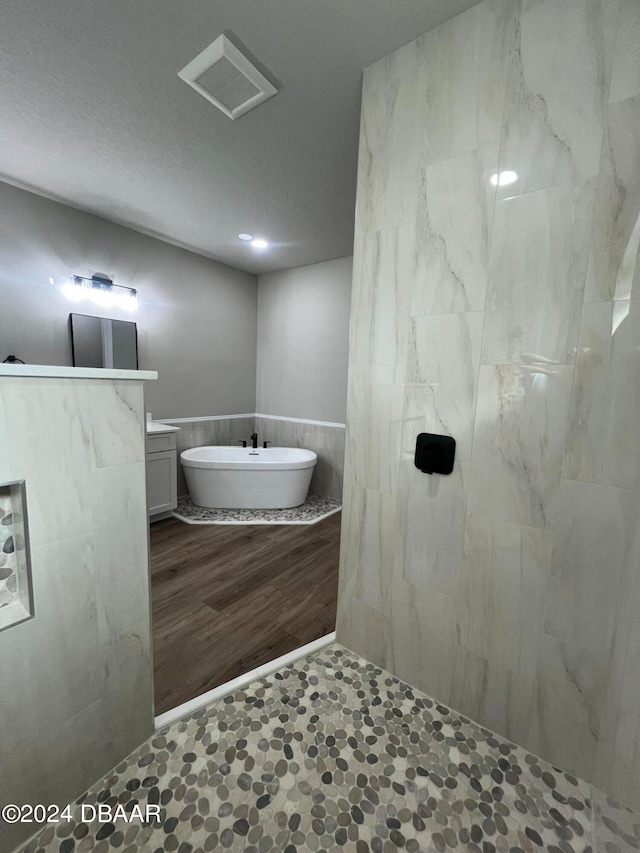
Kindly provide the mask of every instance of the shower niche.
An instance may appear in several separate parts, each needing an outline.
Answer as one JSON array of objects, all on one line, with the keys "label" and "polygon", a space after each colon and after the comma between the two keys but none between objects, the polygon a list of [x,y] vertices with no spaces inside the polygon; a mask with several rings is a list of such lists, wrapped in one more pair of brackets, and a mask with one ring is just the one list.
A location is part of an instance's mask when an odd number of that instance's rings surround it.
[{"label": "shower niche", "polygon": [[31,568],[29,545],[25,480],[0,483],[0,631],[26,621],[34,616]]}]

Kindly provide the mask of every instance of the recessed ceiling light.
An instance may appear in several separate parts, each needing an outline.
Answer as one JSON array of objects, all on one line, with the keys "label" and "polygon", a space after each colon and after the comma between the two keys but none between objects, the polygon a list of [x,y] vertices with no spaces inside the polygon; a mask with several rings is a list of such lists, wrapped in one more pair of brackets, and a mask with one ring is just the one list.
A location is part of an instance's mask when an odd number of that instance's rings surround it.
[{"label": "recessed ceiling light", "polygon": [[242,233],[238,235],[239,239],[243,240],[244,241],[250,241],[253,239],[252,235],[246,233]]},{"label": "recessed ceiling light", "polygon": [[492,186],[506,186],[511,184],[518,180],[518,176],[516,172],[507,170],[493,174],[490,179]]},{"label": "recessed ceiling light", "polygon": [[264,249],[268,247],[268,242],[261,238],[256,238],[251,241],[251,245],[257,249]]}]

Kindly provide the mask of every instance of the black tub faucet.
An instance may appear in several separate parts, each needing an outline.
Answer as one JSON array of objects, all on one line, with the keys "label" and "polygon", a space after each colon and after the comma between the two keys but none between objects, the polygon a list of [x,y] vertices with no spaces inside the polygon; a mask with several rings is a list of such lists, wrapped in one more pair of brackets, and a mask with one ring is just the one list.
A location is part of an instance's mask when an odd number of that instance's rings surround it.
[{"label": "black tub faucet", "polygon": [[250,436],[252,443],[253,450],[258,448],[258,437],[257,433],[254,433]]}]

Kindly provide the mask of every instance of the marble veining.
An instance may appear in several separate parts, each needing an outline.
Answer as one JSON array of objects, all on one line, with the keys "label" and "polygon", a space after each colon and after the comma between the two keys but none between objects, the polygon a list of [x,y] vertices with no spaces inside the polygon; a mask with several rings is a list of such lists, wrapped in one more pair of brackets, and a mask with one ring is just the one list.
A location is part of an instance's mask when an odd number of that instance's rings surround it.
[{"label": "marble veining", "polygon": [[640,56],[636,48],[640,38],[640,7],[635,0],[620,0],[616,49],[614,59],[608,102],[612,103],[640,95]]},{"label": "marble veining", "polygon": [[[414,263],[416,255],[415,241],[419,238],[418,230],[411,226],[400,226],[375,232],[366,232],[356,245],[354,257],[354,276],[349,357],[351,363],[384,366],[388,367],[390,381],[402,383],[405,379],[402,373],[408,346],[408,329],[407,320],[410,314],[411,283],[421,277]],[[360,285],[361,280],[368,285],[363,289]]]},{"label": "marble veining", "polygon": [[484,316],[482,312],[416,317],[412,319],[410,346],[407,361],[406,382],[408,386],[415,384],[428,386],[431,398],[428,405],[422,407],[425,411],[425,432],[454,435],[457,443],[456,454],[460,461],[471,462],[471,453]]},{"label": "marble veining", "polygon": [[573,368],[559,365],[484,365],[480,370],[476,419],[470,480],[468,507],[470,511],[535,527],[548,527],[552,519],[557,491],[560,485]]},{"label": "marble veining", "polygon": [[602,142],[606,121],[606,106],[618,17],[618,1],[613,0],[534,0],[520,4],[516,44],[510,55],[507,78],[500,157],[500,170],[514,170],[519,179],[513,186],[499,188],[500,198],[590,178],[598,173]]},{"label": "marble veining", "polygon": [[616,852],[640,847],[639,817],[575,776],[568,774],[445,706],[337,643],[259,680],[157,732],[76,801],[74,812],[83,804],[121,804],[129,814],[135,805],[159,804],[160,820],[145,825],[140,822],[84,823],[78,818],[47,826],[20,853],[96,853],[113,849],[150,853],[165,850],[195,853],[225,849],[247,853],[345,850],[357,853],[380,853],[402,849],[415,853],[423,850],[532,851],[540,849],[565,853]]},{"label": "marble veining", "polygon": [[638,260],[640,252],[640,94],[609,105],[609,116],[596,195],[594,220],[587,278],[586,301],[608,301],[637,297],[640,287],[640,264]]},{"label": "marble veining", "polygon": [[[358,192],[356,206],[356,217],[363,225],[363,231],[373,231],[414,220],[418,202],[413,189],[420,179],[420,153],[424,136],[420,106],[426,99],[426,79],[404,79],[403,67],[409,69],[415,66],[414,56],[418,46],[415,42],[388,59],[384,59],[365,71],[365,77],[377,91],[378,97],[370,99],[362,105],[358,169]],[[401,156],[391,162],[384,156],[389,147],[398,151]]]},{"label": "marble veining", "polygon": [[584,666],[592,668],[592,681],[604,680],[610,661],[611,647],[620,603],[617,596],[608,594],[608,589],[619,590],[622,577],[639,564],[640,552],[635,534],[637,519],[637,502],[631,490],[565,480],[561,487],[554,523],[557,533],[556,545],[554,550],[550,592],[545,611],[545,633],[582,650],[585,657]]},{"label": "marble veining", "polygon": [[[425,167],[499,142],[507,60],[513,44],[515,27],[514,4],[509,0],[486,0],[481,9],[473,9],[423,36],[365,70],[365,88],[376,95],[362,102],[356,218],[363,231],[373,231],[414,222],[426,199]],[[388,151],[395,151],[398,155],[390,159]]]},{"label": "marble veining", "polygon": [[[637,566],[640,489],[638,315],[640,272],[640,4],[635,0],[486,0],[365,69],[356,216],[341,564],[337,636],[346,645],[553,762],[598,783],[611,795],[640,811],[640,699]],[[457,442],[456,466],[450,477],[422,475],[413,465],[416,434],[427,431],[453,436]],[[516,172],[513,183],[499,184],[502,171]]]},{"label": "marble veining", "polygon": [[564,467],[564,477],[634,490],[640,481],[640,454],[637,448],[638,424],[640,420],[640,388],[637,378],[640,374],[640,352],[636,344],[640,338],[640,300],[590,303],[584,304],[572,392]]},{"label": "marble veining", "polygon": [[417,472],[412,454],[403,454],[401,459],[399,507],[395,555],[399,574],[419,587],[425,587],[435,592],[452,596],[457,590],[462,565],[465,521],[470,466],[466,463],[459,463],[450,477],[415,476]]},{"label": "marble veining", "polygon": [[[636,711],[640,704],[640,685],[637,675],[637,664],[640,654],[640,620],[636,617],[640,609],[640,574],[637,570],[637,560],[631,559],[626,562],[620,581],[619,609],[616,615],[609,668],[610,678],[601,713],[601,724],[594,780],[601,789],[611,790],[615,788],[627,792],[628,800],[637,801],[640,795],[640,783],[637,772],[640,759],[640,722]],[[639,532],[638,525],[634,525],[631,554],[637,553]]]},{"label": "marble veining", "polygon": [[[1,802],[54,803],[72,799],[152,732],[152,700],[146,508],[144,467],[143,384],[138,377],[96,378],[6,375],[0,377],[0,468],[9,479],[26,481],[35,617],[0,633],[0,655],[5,689],[0,690],[0,716],[3,722],[0,738],[0,798]],[[0,823],[0,850],[12,850],[32,832],[33,825]]]},{"label": "marble veining", "polygon": [[412,290],[411,311],[415,315],[484,310],[489,268],[489,261],[496,189],[491,183],[491,176],[498,170],[498,145],[491,145],[475,151],[470,151],[426,167],[424,173],[424,202],[417,217],[415,247],[413,251],[418,279]]},{"label": "marble veining", "polygon": [[564,185],[497,202],[492,246],[482,359],[483,363],[527,363],[544,360],[562,364],[572,364],[575,358],[591,233],[596,181],[592,180],[578,185]]},{"label": "marble veining", "polygon": [[552,538],[547,531],[469,513],[464,534],[464,556],[460,582],[455,597],[457,643],[467,650],[509,671],[534,675],[537,665],[544,609],[551,570]]}]

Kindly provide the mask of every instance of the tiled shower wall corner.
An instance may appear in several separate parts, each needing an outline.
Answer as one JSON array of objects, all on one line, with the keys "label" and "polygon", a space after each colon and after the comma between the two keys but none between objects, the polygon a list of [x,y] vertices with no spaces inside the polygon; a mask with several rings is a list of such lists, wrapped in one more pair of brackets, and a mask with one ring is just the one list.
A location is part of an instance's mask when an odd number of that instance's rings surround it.
[{"label": "tiled shower wall corner", "polygon": [[252,416],[239,418],[234,417],[175,423],[181,430],[176,435],[178,458],[178,495],[187,494],[187,487],[179,460],[179,455],[183,450],[207,444],[236,446],[240,440],[248,440],[253,431],[258,433],[260,444],[264,440],[272,442],[272,446],[303,447],[317,453],[318,459],[310,487],[310,493],[322,497],[333,497],[339,500],[342,496],[342,487],[345,431],[343,427],[279,419]]},{"label": "tiled shower wall corner", "polygon": [[[0,632],[2,687],[0,691],[0,802],[66,805],[153,732],[153,701],[149,611],[147,514],[146,510],[143,381],[75,379],[0,376],[0,467],[6,480],[26,480],[35,618]],[[26,822],[10,825],[0,821],[0,850],[11,850],[37,827]]]},{"label": "tiled shower wall corner", "polygon": [[[366,69],[362,107],[354,263],[338,640],[464,713],[602,788],[631,807],[640,808],[640,525],[640,441],[640,265],[637,261],[640,232],[640,4],[635,0],[487,0]],[[421,431],[450,434],[458,441],[455,471],[450,477],[424,476],[412,464],[416,435]],[[490,177],[506,169],[518,173],[515,184],[494,187]]]}]

